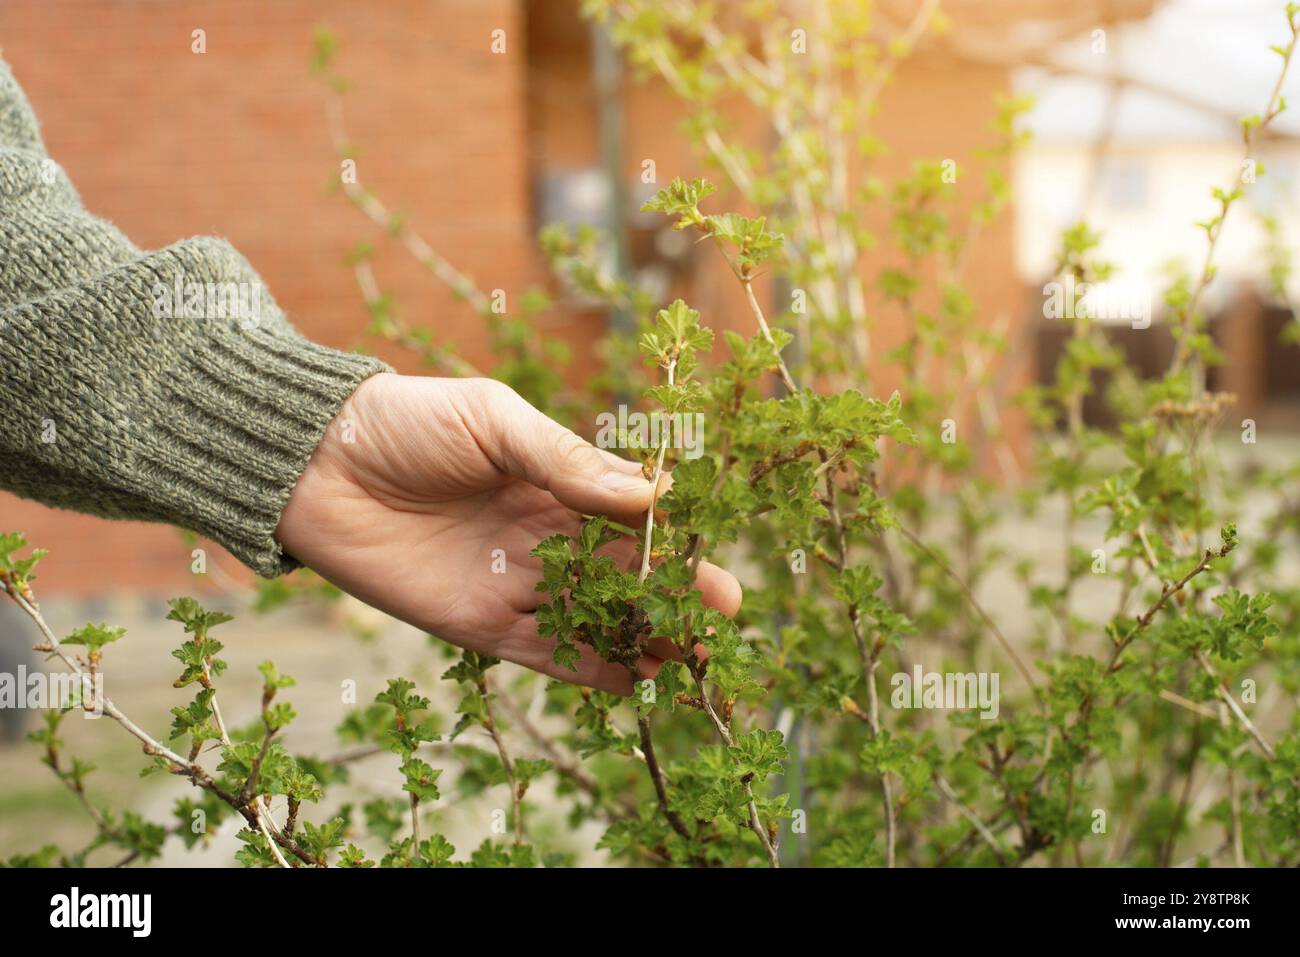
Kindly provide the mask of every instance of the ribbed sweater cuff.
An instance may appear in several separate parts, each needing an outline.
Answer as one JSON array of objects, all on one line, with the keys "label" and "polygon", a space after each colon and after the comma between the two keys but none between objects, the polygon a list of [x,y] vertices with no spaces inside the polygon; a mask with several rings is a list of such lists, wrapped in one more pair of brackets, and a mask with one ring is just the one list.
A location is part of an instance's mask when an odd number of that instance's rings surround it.
[{"label": "ribbed sweater cuff", "polygon": [[273,577],[299,567],[273,537],[280,517],[297,481],[339,409],[364,378],[391,369],[379,359],[328,349],[285,331],[229,328],[204,339],[200,347],[184,355],[158,394],[165,408],[153,410],[150,462],[140,464],[154,473],[148,478],[173,512],[172,520],[218,542],[262,577]]}]

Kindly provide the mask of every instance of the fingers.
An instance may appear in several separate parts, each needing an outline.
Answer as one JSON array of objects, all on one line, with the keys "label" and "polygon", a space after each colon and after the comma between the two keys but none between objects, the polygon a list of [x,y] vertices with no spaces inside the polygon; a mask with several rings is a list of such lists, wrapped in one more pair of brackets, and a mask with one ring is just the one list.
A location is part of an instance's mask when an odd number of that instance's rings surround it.
[{"label": "fingers", "polygon": [[726,570],[709,562],[702,562],[697,570],[695,585],[701,592],[704,604],[718,610],[728,617],[734,617],[741,607],[743,595],[741,586],[736,577]]},{"label": "fingers", "polygon": [[492,461],[506,473],[550,492],[565,506],[583,514],[603,514],[626,522],[645,512],[651,503],[652,491],[639,466],[592,445],[534,408],[514,391],[499,383],[484,380],[474,387],[479,394],[472,413],[476,438]]}]

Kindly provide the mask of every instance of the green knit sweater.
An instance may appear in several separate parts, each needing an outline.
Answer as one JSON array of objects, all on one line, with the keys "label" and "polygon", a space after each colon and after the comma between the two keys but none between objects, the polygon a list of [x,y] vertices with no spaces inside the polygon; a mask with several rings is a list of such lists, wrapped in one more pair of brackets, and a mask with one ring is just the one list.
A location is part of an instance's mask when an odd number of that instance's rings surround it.
[{"label": "green knit sweater", "polygon": [[342,403],[365,377],[388,368],[376,359],[327,349],[307,341],[291,326],[244,258],[224,239],[192,238],[153,252],[139,250],[113,225],[86,212],[64,171],[47,156],[31,109],[7,65],[0,60],[0,487],[50,505],[108,517],[161,521],[191,529],[218,542],[259,574],[270,577],[296,567],[272,536],[295,483]]}]

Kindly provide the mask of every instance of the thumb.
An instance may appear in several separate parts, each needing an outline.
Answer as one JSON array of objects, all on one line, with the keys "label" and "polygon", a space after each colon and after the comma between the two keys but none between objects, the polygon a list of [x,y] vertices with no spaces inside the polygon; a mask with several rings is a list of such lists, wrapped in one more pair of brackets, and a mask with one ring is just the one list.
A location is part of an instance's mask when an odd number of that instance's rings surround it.
[{"label": "thumb", "polygon": [[495,452],[492,459],[507,473],[548,491],[562,504],[575,511],[587,514],[601,514],[616,518],[632,518],[650,508],[653,490],[638,464],[597,448],[539,411],[511,389],[503,388],[491,403],[491,412],[486,418]]}]

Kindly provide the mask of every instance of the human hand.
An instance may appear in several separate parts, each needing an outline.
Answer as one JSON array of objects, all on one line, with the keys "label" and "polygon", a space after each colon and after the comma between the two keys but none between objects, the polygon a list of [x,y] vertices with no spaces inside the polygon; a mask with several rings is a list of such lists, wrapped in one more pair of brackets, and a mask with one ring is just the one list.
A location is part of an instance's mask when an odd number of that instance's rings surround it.
[{"label": "human hand", "polygon": [[[285,551],[348,593],[385,612],[459,646],[529,667],[549,676],[619,693],[631,693],[633,679],[625,667],[605,662],[585,646],[576,673],[552,662],[553,640],[539,636],[534,611],[544,596],[534,588],[541,579],[541,561],[528,554],[541,539],[556,533],[576,535],[582,514],[600,514],[634,525],[652,502],[652,490],[639,465],[590,445],[531,406],[509,387],[490,379],[455,379],[379,374],[365,380],[340,411],[296,485],[275,534]],[[731,616],[740,608],[741,588],[733,575],[708,562],[700,564],[696,582],[706,603]],[[639,665],[640,677],[653,677],[665,657],[678,657],[670,641],[653,638]],[[630,537],[608,547],[609,554],[626,567],[634,567],[640,551]]]}]

